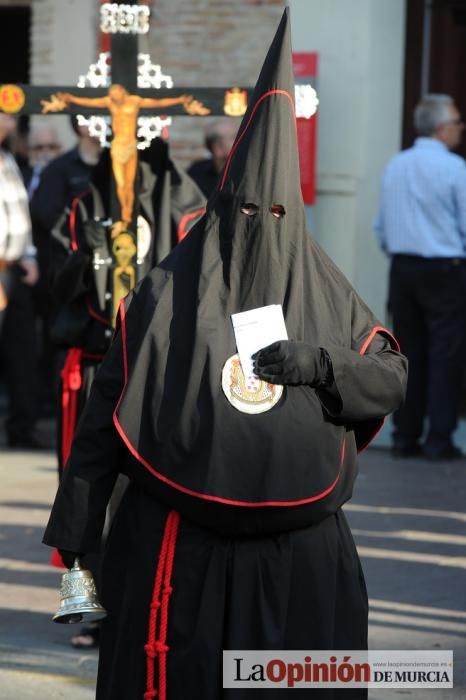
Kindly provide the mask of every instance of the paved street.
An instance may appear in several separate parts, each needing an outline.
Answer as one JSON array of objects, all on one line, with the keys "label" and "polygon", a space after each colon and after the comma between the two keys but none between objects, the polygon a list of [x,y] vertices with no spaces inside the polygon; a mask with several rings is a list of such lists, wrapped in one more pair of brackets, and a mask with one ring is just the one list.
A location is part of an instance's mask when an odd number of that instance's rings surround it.
[{"label": "paved street", "polygon": [[353,499],[346,509],[361,557],[370,599],[370,646],[375,649],[454,649],[455,689],[446,691],[426,690],[371,691],[370,696],[374,700],[464,700],[466,691],[466,460],[449,463],[430,463],[420,459],[392,460],[385,450],[370,449],[361,457],[360,473]]},{"label": "paved street", "polygon": [[49,549],[41,544],[41,538],[56,485],[56,470],[53,453],[1,452],[0,457],[0,700],[15,700],[19,698],[41,700],[58,700],[64,699],[89,700],[94,697],[94,683],[97,657],[95,652],[77,653],[68,646],[68,640],[74,628],[52,623],[51,617],[58,607],[61,572],[48,564]]},{"label": "paved street", "polygon": [[[346,508],[361,555],[371,601],[371,647],[381,649],[455,649],[455,689],[450,691],[371,691],[371,700],[463,700],[466,696],[466,461],[448,464],[432,464],[419,460],[392,461],[385,450],[371,449],[362,457],[360,475],[353,500]],[[89,700],[93,699],[97,656],[95,652],[77,653],[67,645],[73,628],[51,623],[51,617],[60,601],[58,593],[61,573],[48,566],[49,549],[39,543],[56,485],[54,454],[0,451],[0,700],[59,700]]]}]

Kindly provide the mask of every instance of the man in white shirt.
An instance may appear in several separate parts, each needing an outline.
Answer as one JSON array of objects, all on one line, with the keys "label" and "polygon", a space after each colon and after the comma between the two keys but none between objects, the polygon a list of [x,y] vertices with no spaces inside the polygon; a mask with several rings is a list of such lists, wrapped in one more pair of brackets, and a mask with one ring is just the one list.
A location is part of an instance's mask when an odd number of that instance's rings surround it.
[{"label": "man in white shirt", "polygon": [[7,387],[9,398],[9,413],[6,424],[8,446],[37,449],[42,446],[34,433],[34,424],[36,416],[36,398],[35,394],[36,368],[34,317],[31,288],[38,280],[39,275],[36,257],[36,250],[32,243],[28,198],[19,170],[13,157],[1,146],[15,129],[15,119],[6,114],[0,112],[0,351],[2,358],[3,378]]},{"label": "man in white shirt", "polygon": [[[421,453],[432,461],[460,459],[464,454],[453,442],[460,406],[465,361],[466,343],[466,167],[464,159],[450,151],[459,145],[464,131],[463,120],[452,98],[448,95],[428,94],[420,101],[413,115],[418,137],[413,146],[394,156],[388,164],[383,175],[378,216],[374,227],[382,249],[391,257],[389,305],[393,318],[393,329],[403,353],[409,358],[409,368],[406,401],[394,416],[393,455],[399,457],[414,457]],[[428,421],[427,434],[421,447],[426,417]]]}]

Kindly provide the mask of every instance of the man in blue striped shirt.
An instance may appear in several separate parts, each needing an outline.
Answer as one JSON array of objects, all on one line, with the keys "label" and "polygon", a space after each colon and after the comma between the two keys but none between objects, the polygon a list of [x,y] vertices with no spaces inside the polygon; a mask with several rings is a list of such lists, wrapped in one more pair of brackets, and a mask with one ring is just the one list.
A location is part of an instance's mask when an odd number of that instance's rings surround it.
[{"label": "man in blue striped shirt", "polygon": [[412,147],[398,154],[389,162],[383,175],[379,211],[374,227],[381,246],[392,259],[390,275],[389,308],[393,316],[394,331],[409,362],[409,371],[406,401],[394,418],[395,425],[393,454],[402,457],[415,456],[421,452],[420,441],[426,415],[430,421],[423,450],[424,455],[432,460],[455,459],[464,456],[452,442],[452,434],[457,424],[466,346],[466,164],[462,157],[449,152],[460,143],[464,127],[461,117],[450,96],[432,94],[424,97],[416,108],[414,115],[415,126],[419,136]]}]

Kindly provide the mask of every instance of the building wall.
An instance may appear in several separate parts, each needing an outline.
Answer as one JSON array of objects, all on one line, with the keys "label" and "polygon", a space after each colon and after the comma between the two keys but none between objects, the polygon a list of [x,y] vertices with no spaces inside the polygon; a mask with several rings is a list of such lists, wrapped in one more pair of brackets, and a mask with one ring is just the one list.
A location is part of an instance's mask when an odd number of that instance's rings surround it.
[{"label": "building wall", "polygon": [[[285,4],[285,0],[169,0],[157,0],[151,3],[151,29],[149,35],[140,37],[140,50],[149,53],[153,62],[161,64],[164,73],[172,76],[175,86],[254,84]],[[75,84],[77,79],[97,57],[98,0],[31,0],[33,8],[32,47],[32,83],[37,84]],[[171,130],[170,139],[173,155],[186,166],[195,158],[207,157],[203,145],[203,132],[209,120],[190,117],[176,120]],[[71,140],[66,117],[52,117],[59,125],[67,141]]]},{"label": "building wall", "polygon": [[[86,72],[89,65],[96,60],[97,34],[97,15],[98,9],[96,0],[32,0],[31,53],[31,83],[38,85],[50,84],[75,85],[80,74]],[[44,118],[39,116],[33,118],[35,125],[45,118],[50,125],[52,121],[59,131],[65,146],[70,146],[75,140],[69,125],[69,117],[56,115]]]},{"label": "building wall", "polygon": [[[390,156],[398,150],[401,138],[405,0],[290,0],[294,50],[317,51],[320,56],[319,82],[318,199],[314,214],[314,234],[383,320],[386,292],[387,262],[379,250],[373,236],[372,223],[376,211],[378,187],[383,166]],[[174,79],[175,86],[254,84],[285,4],[284,0],[158,0],[152,3],[151,32],[140,40],[140,47]],[[96,57],[98,0],[32,0],[33,14],[32,39],[32,82],[72,84]],[[187,117],[176,119],[170,137],[172,154],[184,164],[207,154],[203,148],[203,132],[208,120]],[[61,126],[71,140],[66,117],[54,117]]]},{"label": "building wall", "polygon": [[403,82],[405,0],[290,0],[294,50],[319,52],[318,198],[314,214],[315,236],[383,321],[384,321],[388,262],[378,248],[372,229],[372,223],[376,212],[379,183],[384,164],[400,148]]},{"label": "building wall", "polygon": [[33,1],[34,0],[0,0],[0,7],[29,7]]},{"label": "building wall", "polygon": [[[162,64],[163,72],[172,76],[175,86],[191,86],[254,85],[285,5],[286,0],[190,0],[186,2],[178,0],[158,0],[153,6],[151,19],[152,23],[148,46],[153,62]],[[206,157],[203,147],[203,132],[208,120],[192,117],[175,120],[171,133],[172,152],[179,161],[186,164],[196,157]]]}]

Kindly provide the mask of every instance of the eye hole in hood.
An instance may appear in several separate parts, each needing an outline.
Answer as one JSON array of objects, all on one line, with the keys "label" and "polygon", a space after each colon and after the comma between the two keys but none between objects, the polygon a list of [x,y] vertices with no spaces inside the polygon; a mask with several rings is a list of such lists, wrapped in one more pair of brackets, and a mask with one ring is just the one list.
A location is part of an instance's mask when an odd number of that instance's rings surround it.
[{"label": "eye hole in hood", "polygon": [[277,218],[282,218],[284,217],[286,212],[284,206],[280,204],[274,204],[270,207],[270,211],[273,216]]},{"label": "eye hole in hood", "polygon": [[253,216],[257,214],[259,210],[259,208],[257,205],[253,203],[247,202],[248,203],[243,203],[240,208],[240,211],[244,214],[248,215],[249,216]]}]

